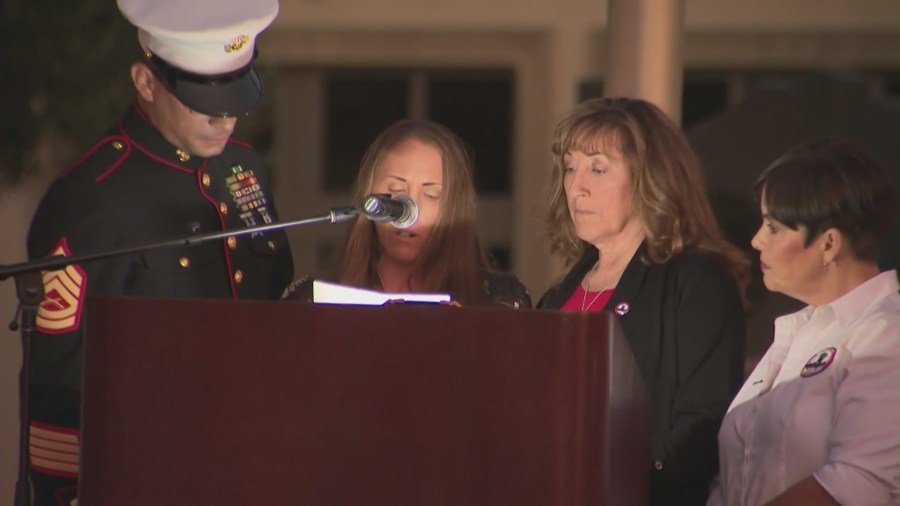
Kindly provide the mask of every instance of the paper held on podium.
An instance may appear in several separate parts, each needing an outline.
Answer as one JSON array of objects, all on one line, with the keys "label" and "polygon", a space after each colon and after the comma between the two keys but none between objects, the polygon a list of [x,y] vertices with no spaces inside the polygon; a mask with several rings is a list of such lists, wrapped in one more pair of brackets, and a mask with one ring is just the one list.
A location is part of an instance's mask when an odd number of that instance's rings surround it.
[{"label": "paper held on podium", "polygon": [[448,294],[432,293],[390,293],[364,289],[326,282],[318,280],[313,280],[313,302],[320,304],[380,305],[384,304],[390,301],[397,301],[433,303],[450,302],[452,297]]}]

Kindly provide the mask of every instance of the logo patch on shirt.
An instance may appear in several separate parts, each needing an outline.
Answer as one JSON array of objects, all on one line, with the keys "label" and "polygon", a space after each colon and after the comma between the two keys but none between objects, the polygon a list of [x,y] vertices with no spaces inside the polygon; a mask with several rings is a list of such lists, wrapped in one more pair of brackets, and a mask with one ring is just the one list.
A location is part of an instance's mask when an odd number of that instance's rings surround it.
[{"label": "logo patch on shirt", "polygon": [[833,361],[837,351],[835,347],[830,347],[818,352],[810,358],[804,366],[801,372],[801,377],[809,377],[818,374],[826,369]]},{"label": "logo patch on shirt", "polygon": [[[58,334],[70,332],[79,326],[85,292],[86,275],[79,265],[70,265],[60,270],[43,272],[42,276],[45,294],[44,298],[39,306],[36,321],[36,328],[41,332],[49,334]],[[62,238],[57,244],[49,256],[62,255],[70,258],[71,254],[67,246],[66,239]]]}]

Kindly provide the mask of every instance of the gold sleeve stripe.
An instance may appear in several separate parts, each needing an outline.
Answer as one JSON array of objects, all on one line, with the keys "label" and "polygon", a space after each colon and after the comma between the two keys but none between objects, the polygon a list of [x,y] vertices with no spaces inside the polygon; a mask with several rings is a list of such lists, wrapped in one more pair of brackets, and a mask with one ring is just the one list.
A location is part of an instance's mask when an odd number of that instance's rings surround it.
[{"label": "gold sleeve stripe", "polygon": [[32,446],[31,446],[29,451],[33,458],[40,458],[57,462],[73,464],[77,465],[79,461],[79,456],[65,453],[57,452],[50,450],[45,450]]},{"label": "gold sleeve stripe", "polygon": [[49,440],[39,438],[32,435],[29,440],[31,447],[34,447],[62,452],[77,455],[80,450],[78,444],[71,444],[56,442]]},{"label": "gold sleeve stripe", "polygon": [[78,464],[65,463],[32,456],[31,459],[31,463],[33,468],[39,471],[49,471],[53,473],[63,473],[70,474],[76,478],[79,470]]},{"label": "gold sleeve stripe", "polygon": [[83,278],[81,274],[77,268],[72,265],[70,265],[65,268],[66,272],[73,281],[79,286],[82,284],[82,280]]},{"label": "gold sleeve stripe", "polygon": [[78,436],[74,434],[37,427],[33,423],[30,427],[30,435],[39,438],[48,440],[78,445]]}]

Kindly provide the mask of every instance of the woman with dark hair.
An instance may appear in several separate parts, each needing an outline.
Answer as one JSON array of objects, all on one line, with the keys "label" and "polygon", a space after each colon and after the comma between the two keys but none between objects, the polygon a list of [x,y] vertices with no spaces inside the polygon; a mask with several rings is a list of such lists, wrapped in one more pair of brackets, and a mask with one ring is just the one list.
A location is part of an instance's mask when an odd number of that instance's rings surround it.
[{"label": "woman with dark hair", "polygon": [[538,308],[578,311],[615,311],[652,399],[651,450],[647,467],[650,478],[650,505],[703,505],[718,464],[716,435],[722,418],[743,377],[744,318],[741,291],[746,284],[748,263],[741,252],[723,238],[708,202],[698,162],[681,130],[657,107],[641,99],[611,98],[585,101],[557,123],[552,146],[553,166],[547,216],[548,234],[552,249],[572,265],[562,281],[543,296]]},{"label": "woman with dark hair", "polygon": [[898,213],[896,190],[882,167],[856,144],[841,138],[799,145],[774,162],[758,179],[755,186],[763,221],[751,244],[759,252],[764,285],[770,290],[780,292],[808,304],[803,310],[775,319],[773,342],[730,406],[719,434],[721,465],[719,483],[710,496],[709,505],[822,505],[843,504],[876,505],[900,503],[900,296],[896,271],[880,272],[877,261],[882,244]]},{"label": "woman with dark hair", "polygon": [[[419,217],[410,228],[397,228],[387,223],[375,223],[364,217],[357,218],[351,227],[336,281],[347,285],[390,292],[416,293],[429,292],[449,293],[461,305],[491,305],[531,308],[530,296],[515,275],[494,271],[479,241],[476,229],[476,196],[473,182],[471,158],[462,140],[448,128],[430,121],[407,119],[391,125],[376,138],[363,157],[352,202],[360,203],[370,193],[408,196],[417,204]],[[285,298],[296,300],[312,300],[311,281],[306,277],[292,284],[285,293]]]}]

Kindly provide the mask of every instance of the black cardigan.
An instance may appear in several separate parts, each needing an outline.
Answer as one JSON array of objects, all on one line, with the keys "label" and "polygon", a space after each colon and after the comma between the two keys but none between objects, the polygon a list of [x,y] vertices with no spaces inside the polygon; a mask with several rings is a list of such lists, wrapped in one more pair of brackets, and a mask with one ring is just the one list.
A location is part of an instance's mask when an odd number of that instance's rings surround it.
[{"label": "black cardigan", "polygon": [[[651,456],[650,505],[705,505],[710,482],[718,469],[717,434],[727,407],[741,385],[743,374],[745,328],[742,302],[736,282],[720,258],[710,253],[697,251],[683,252],[664,264],[653,264],[645,260],[646,245],[642,245],[628,264],[605,309],[610,310],[626,303],[628,312],[616,311],[618,321],[629,343],[653,402]],[[589,246],[587,250],[561,282],[542,296],[537,308],[558,309],[566,302],[598,258],[598,250]]]}]

